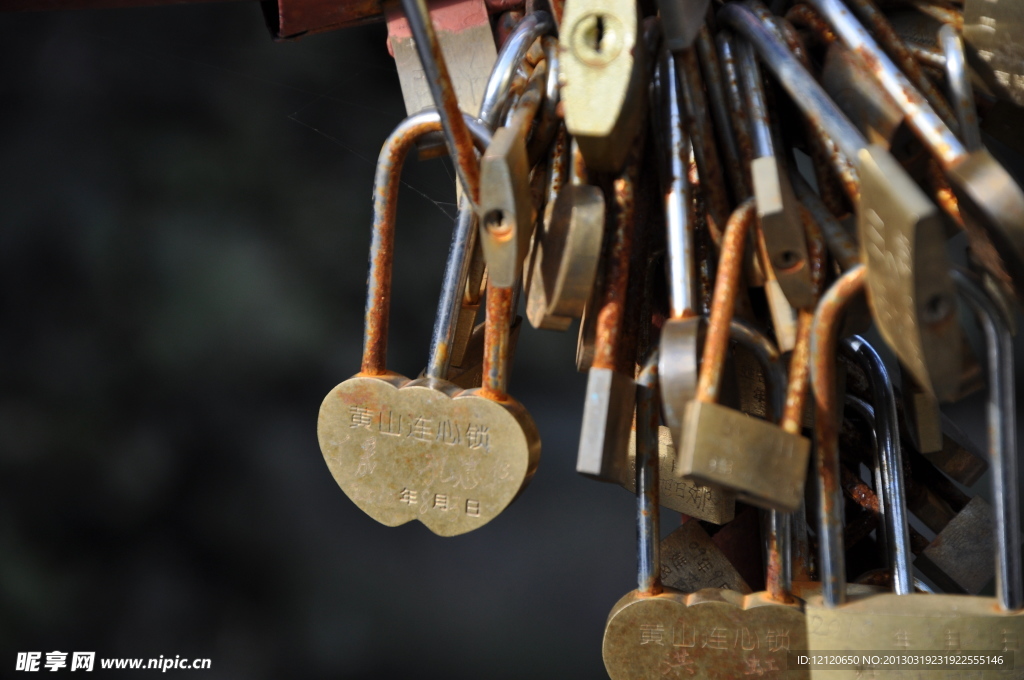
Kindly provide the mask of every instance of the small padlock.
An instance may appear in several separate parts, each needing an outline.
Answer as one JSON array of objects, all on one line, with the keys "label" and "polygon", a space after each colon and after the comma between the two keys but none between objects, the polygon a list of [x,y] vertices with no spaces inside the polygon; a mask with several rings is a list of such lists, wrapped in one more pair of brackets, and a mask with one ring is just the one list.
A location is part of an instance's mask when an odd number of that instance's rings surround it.
[{"label": "small padlock", "polygon": [[[651,357],[638,378],[637,417],[648,425],[637,429],[638,588],[622,597],[611,610],[606,624],[602,649],[605,667],[612,680],[667,677],[736,678],[752,675],[770,678],[800,678],[808,675],[787,671],[787,654],[800,652],[806,648],[805,619],[798,602],[786,603],[765,592],[743,594],[730,589],[706,588],[690,594],[662,586],[660,550],[658,540],[658,464],[652,435],[657,421],[656,357]],[[777,563],[788,561],[788,555],[779,554]]]},{"label": "small padlock", "polygon": [[[435,347],[427,377],[412,381],[385,368],[397,186],[403,159],[420,135],[441,129],[437,112],[427,112],[407,118],[386,141],[378,162],[374,200],[374,224],[361,372],[332,389],[321,406],[317,432],[324,458],[339,485],[360,509],[387,526],[396,526],[417,518],[436,534],[450,536],[473,530],[490,521],[518,495],[531,477],[539,459],[539,436],[526,410],[511,400],[500,403],[476,395],[480,390],[463,391],[443,379],[445,366]],[[502,350],[507,340],[508,308],[503,323],[507,335],[488,338],[484,361],[485,373],[489,367],[487,357]],[[458,303],[458,276],[446,276],[447,294],[442,296],[452,306]],[[467,122],[481,148],[486,146],[489,136],[485,128],[467,116]],[[491,295],[488,299],[488,327],[502,323],[491,311]],[[451,309],[441,309],[442,325],[452,319]],[[454,257],[448,264],[457,269]]]},{"label": "small padlock", "polygon": [[596,318],[596,337],[593,362],[589,369],[577,462],[577,472],[600,481],[618,483],[625,465],[635,396],[635,385],[632,377],[619,370],[619,349],[626,313],[630,255],[633,243],[635,209],[634,192],[639,162],[635,159],[628,162],[624,174],[614,181],[615,208],[612,214],[614,232],[606,258],[605,287],[602,304]]},{"label": "small padlock", "polygon": [[723,239],[709,325],[702,358],[697,397],[687,407],[684,418],[683,443],[680,449],[676,473],[705,483],[728,488],[755,505],[790,512],[798,509],[803,495],[803,486],[809,452],[809,441],[799,435],[786,432],[774,424],[754,418],[715,403],[725,356],[736,292],[739,284],[741,259],[747,231],[754,216],[754,202],[748,199],[730,218]]},{"label": "small padlock", "polygon": [[[835,422],[833,370],[838,320],[843,304],[863,289],[863,272],[855,268],[839,279],[822,301],[815,323],[814,391],[818,409],[816,423],[820,493],[822,498],[819,534],[821,555],[823,593],[806,601],[810,651],[856,650],[860,654],[891,650],[912,653],[954,648],[958,653],[1018,649],[1024,630],[1019,534],[1019,506],[1017,501],[1013,393],[1007,378],[1013,375],[1011,341],[1003,320],[985,295],[963,277],[956,277],[961,293],[981,319],[989,346],[990,440],[995,497],[1000,501],[996,509],[997,576],[996,599],[957,595],[911,594],[909,569],[894,561],[892,568],[898,593],[847,597],[845,571],[840,538],[842,529],[836,471],[839,466]],[[896,472],[883,483],[887,497],[884,502],[889,513],[896,517],[904,498],[899,476],[898,446],[889,448],[897,454],[891,468]],[[909,555],[908,536],[899,523],[886,521],[897,549],[891,556]],[[859,677],[864,669],[822,672],[822,678]],[[1003,677],[1001,669],[979,671],[979,678]]]}]

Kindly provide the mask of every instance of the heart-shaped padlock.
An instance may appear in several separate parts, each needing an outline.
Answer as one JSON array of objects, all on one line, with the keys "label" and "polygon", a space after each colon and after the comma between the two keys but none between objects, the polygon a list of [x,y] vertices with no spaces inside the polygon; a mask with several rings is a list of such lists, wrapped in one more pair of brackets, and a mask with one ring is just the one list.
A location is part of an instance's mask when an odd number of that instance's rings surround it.
[{"label": "heart-shaped padlock", "polygon": [[[451,536],[474,530],[494,518],[516,497],[536,470],[540,449],[539,434],[530,416],[519,403],[503,394],[511,295],[509,290],[489,290],[484,365],[485,384],[491,388],[464,390],[443,379],[448,363],[439,359],[449,333],[435,329],[435,341],[427,376],[412,381],[385,368],[397,179],[406,153],[420,135],[441,129],[437,113],[427,112],[408,117],[389,137],[379,159],[374,197],[375,213],[362,367],[358,374],[336,386],[322,402],[317,426],[322,453],[337,483],[361,510],[389,527],[417,519],[438,535]],[[457,276],[468,253],[475,221],[460,219],[449,260],[438,328],[449,329],[466,280]],[[487,131],[466,116],[479,147],[487,145]],[[501,371],[489,370],[489,365],[501,364]]]}]

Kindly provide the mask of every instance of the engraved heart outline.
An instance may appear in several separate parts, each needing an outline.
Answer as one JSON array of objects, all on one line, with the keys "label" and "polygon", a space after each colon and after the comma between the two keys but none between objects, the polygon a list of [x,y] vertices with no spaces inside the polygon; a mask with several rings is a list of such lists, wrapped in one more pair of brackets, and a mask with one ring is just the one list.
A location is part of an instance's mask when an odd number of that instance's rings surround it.
[{"label": "engraved heart outline", "polygon": [[357,375],[337,385],[323,400],[318,417],[318,439],[326,464],[342,490],[366,514],[385,525],[394,527],[417,519],[438,536],[455,536],[483,526],[508,506],[532,478],[540,458],[540,436],[532,419],[521,405],[511,398],[500,402],[480,397],[477,389],[465,390],[445,381],[424,378],[412,381],[391,372],[380,376]]},{"label": "engraved heart outline", "polygon": [[792,680],[809,677],[808,671],[785,670],[787,653],[807,650],[806,623],[802,607],[781,605],[769,599],[765,592],[743,595],[730,590],[704,589],[690,595],[666,587],[660,595],[646,596],[633,590],[618,601],[609,615],[603,642],[603,655],[607,672],[612,680],[634,680],[638,678],[712,678],[730,679],[752,677]]}]

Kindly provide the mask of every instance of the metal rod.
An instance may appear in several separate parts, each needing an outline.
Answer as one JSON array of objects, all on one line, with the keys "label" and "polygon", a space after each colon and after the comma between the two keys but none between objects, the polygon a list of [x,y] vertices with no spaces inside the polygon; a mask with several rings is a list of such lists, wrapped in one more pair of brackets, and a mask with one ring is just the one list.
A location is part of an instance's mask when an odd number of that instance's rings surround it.
[{"label": "metal rod", "polygon": [[657,434],[659,411],[655,400],[658,389],[658,353],[656,349],[647,360],[637,379],[636,406],[636,468],[638,555],[638,591],[646,595],[654,595],[662,592],[660,565],[660,545],[659,460]]},{"label": "metal rod", "polygon": [[843,542],[843,500],[840,483],[840,464],[839,460],[836,381],[836,352],[843,315],[848,305],[863,293],[866,270],[863,265],[858,265],[839,277],[822,297],[815,314],[812,336],[811,359],[811,380],[815,401],[815,443],[819,497],[818,534],[823,603],[828,607],[840,606],[846,599],[846,572]]},{"label": "metal rod", "polygon": [[760,69],[752,46],[745,40],[738,40],[736,46],[736,54],[743,87],[746,94],[746,101],[752,141],[754,158],[771,157],[775,156],[771,131],[768,119],[769,114]]},{"label": "metal rod", "polygon": [[457,169],[459,178],[473,205],[479,202],[480,169],[470,133],[462,117],[457,98],[447,67],[425,0],[401,0],[435,105],[441,114],[441,119],[448,148]]},{"label": "metal rod", "polygon": [[966,63],[963,40],[952,25],[944,24],[938,32],[939,43],[945,57],[945,69],[949,96],[955,110],[959,124],[961,137],[967,150],[974,151],[982,147],[980,132],[974,98]]},{"label": "metal rod", "polygon": [[966,158],[967,150],[929,103],[897,67],[869,33],[853,16],[840,0],[807,0],[831,25],[840,39],[875,77],[882,87],[903,111],[907,124],[945,167],[954,166]]},{"label": "metal rod", "polygon": [[1024,587],[1020,554],[1020,509],[1018,484],[1013,343],[1007,323],[997,307],[985,292],[962,273],[954,270],[952,274],[960,292],[974,310],[985,335],[988,380],[987,423],[990,472],[993,485],[993,502],[995,518],[997,559],[996,566],[996,596],[999,606],[1005,611],[1016,611],[1024,608]]},{"label": "metal rod", "polygon": [[664,201],[666,221],[669,276],[670,308],[671,318],[676,319],[694,316],[697,311],[694,225],[689,218],[689,209],[691,194],[687,175],[690,143],[685,131],[679,101],[679,91],[674,58],[665,50],[659,64],[663,104],[663,133],[668,152],[667,173]]},{"label": "metal rod", "polygon": [[895,393],[885,365],[873,347],[860,336],[855,336],[843,342],[843,347],[865,372],[869,380],[874,407],[878,456],[881,472],[884,508],[885,531],[894,589],[897,595],[905,595],[913,592],[910,539],[906,501],[906,492],[899,438]]}]

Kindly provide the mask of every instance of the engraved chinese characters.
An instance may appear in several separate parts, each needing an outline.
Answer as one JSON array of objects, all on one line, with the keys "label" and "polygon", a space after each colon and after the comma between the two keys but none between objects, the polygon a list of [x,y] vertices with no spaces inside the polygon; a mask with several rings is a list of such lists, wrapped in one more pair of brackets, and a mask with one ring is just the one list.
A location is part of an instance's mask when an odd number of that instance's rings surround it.
[{"label": "engraved chinese characters", "polygon": [[[385,369],[388,311],[397,178],[404,156],[419,134],[439,128],[437,114],[419,114],[404,121],[385,144],[378,167],[375,216],[362,370],[336,387],[326,397],[319,412],[318,435],[324,458],[339,485],[359,508],[384,525],[396,526],[417,518],[437,535],[453,536],[478,528],[500,513],[521,490],[534,471],[539,457],[539,438],[530,416],[514,400],[496,401],[478,395],[479,390],[463,390],[439,378],[448,370],[444,361],[437,361],[435,344],[427,377],[413,381]],[[488,325],[502,327],[507,341],[508,318],[494,319],[489,294]],[[453,243],[453,252],[465,258],[468,243],[464,234]],[[466,280],[448,276],[445,286],[460,291]],[[489,332],[484,354],[501,338]],[[445,298],[453,308],[461,299],[450,291]],[[440,318],[450,323],[455,315],[442,308]],[[472,220],[459,220],[459,226],[471,232]],[[487,134],[474,127],[478,141],[486,142]]]},{"label": "engraved chinese characters", "polygon": [[604,651],[607,671],[613,680],[640,678],[714,678],[731,679],[747,677],[780,678],[799,678],[797,671],[788,671],[788,653],[807,649],[802,614],[792,621],[781,621],[776,617],[765,593],[742,595],[730,590],[705,589],[689,595],[667,590],[657,596],[645,597],[634,591],[618,602],[612,611],[606,631]]},{"label": "engraved chinese characters", "polygon": [[[658,525],[658,461],[654,434],[657,355],[648,362],[638,381],[637,408],[637,479],[639,554],[638,588],[617,601],[608,617],[603,644],[603,659],[611,680],[631,680],[635,678],[736,678],[753,675],[771,678],[795,678],[801,675],[786,673],[788,652],[807,649],[803,613],[796,607],[782,606],[767,593],[746,595],[730,590],[706,588],[690,595],[661,585],[662,561],[657,541]],[[703,562],[697,535],[692,538],[696,548],[691,555],[697,569],[714,570],[712,561]],[[724,574],[722,578],[736,582]]]}]

